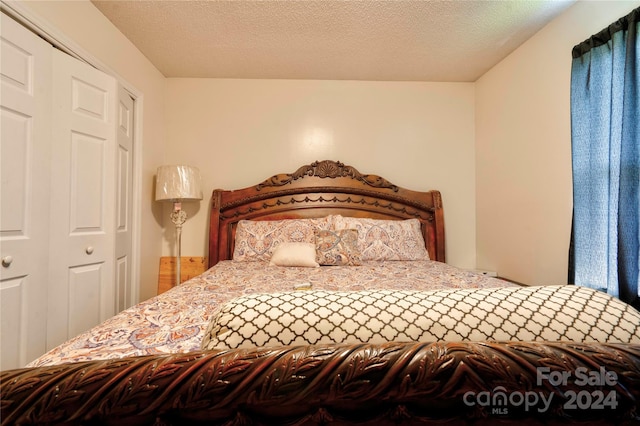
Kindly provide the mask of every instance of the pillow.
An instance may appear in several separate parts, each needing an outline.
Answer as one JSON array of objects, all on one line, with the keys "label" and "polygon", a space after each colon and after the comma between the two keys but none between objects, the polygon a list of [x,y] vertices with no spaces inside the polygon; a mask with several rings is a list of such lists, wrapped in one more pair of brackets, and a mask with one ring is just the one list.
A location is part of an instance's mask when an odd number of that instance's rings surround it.
[{"label": "pillow", "polygon": [[358,234],[356,229],[347,229],[338,231],[324,230],[316,231],[315,248],[315,259],[317,263],[321,265],[344,266],[356,266],[361,265],[361,255],[358,246]]},{"label": "pillow", "polygon": [[429,255],[425,247],[425,243],[421,229],[419,219],[395,220],[388,220],[348,217],[336,216],[334,220],[334,229],[356,229],[358,233],[358,244],[362,257],[362,261],[403,260],[429,260]]},{"label": "pillow", "polygon": [[380,343],[390,341],[413,341],[417,342],[450,341],[561,341],[617,343],[640,343],[640,312],[608,294],[583,287],[567,285],[561,286],[520,287],[419,291],[398,291],[388,290],[341,292],[316,290],[281,293],[247,295],[225,303],[217,315],[212,317],[201,345],[202,349],[221,349],[335,343]]},{"label": "pillow", "polygon": [[291,267],[295,266],[304,267],[319,267],[319,265],[316,261],[316,250],[315,245],[311,243],[289,242],[285,242],[278,245],[274,251],[270,261],[270,265]]},{"label": "pillow", "polygon": [[303,242],[315,244],[315,231],[319,229],[330,229],[332,225],[332,216],[322,218],[306,219],[293,219],[256,221],[246,220],[240,220],[237,224],[233,257],[234,261],[270,261],[276,247],[282,242]]}]

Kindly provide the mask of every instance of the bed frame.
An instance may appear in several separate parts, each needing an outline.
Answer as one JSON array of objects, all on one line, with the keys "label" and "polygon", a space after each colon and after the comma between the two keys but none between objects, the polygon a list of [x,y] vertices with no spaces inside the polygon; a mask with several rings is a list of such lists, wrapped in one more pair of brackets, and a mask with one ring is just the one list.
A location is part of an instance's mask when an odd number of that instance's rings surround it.
[{"label": "bed frame", "polygon": [[[180,425],[184,424],[259,425],[371,425],[456,424],[581,425],[638,424],[640,420],[640,345],[559,342],[393,343],[380,344],[330,345],[202,352],[122,358],[0,372],[0,414],[3,425],[48,424]],[[445,261],[443,209],[438,191],[418,192],[403,189],[376,175],[366,175],[339,162],[323,161],[301,167],[292,174],[278,174],[255,186],[236,191],[213,191],[210,237],[210,266],[231,256],[236,223],[242,219],[276,219],[320,216],[330,214],[401,219],[415,217],[420,220],[431,259]]]},{"label": "bed frame", "polygon": [[219,260],[232,259],[237,221],[244,220],[268,220],[321,217],[331,214],[384,219],[405,219],[416,218],[420,221],[426,246],[431,258],[445,263],[444,217],[440,191],[419,192],[402,188],[377,175],[361,173],[353,167],[340,162],[325,160],[302,166],[293,173],[276,175],[254,186],[234,191],[213,190],[210,219],[209,266],[215,265]]}]

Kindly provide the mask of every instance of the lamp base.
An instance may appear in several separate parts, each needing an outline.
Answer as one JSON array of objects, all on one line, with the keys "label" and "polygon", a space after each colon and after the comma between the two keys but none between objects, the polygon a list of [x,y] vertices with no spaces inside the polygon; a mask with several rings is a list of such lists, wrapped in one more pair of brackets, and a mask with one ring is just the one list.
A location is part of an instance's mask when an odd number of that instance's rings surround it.
[{"label": "lamp base", "polygon": [[177,248],[176,275],[176,285],[180,285],[182,281],[181,278],[181,235],[182,225],[185,223],[187,216],[186,212],[181,209],[181,202],[174,202],[174,209],[171,215],[172,222],[174,223],[176,228]]}]

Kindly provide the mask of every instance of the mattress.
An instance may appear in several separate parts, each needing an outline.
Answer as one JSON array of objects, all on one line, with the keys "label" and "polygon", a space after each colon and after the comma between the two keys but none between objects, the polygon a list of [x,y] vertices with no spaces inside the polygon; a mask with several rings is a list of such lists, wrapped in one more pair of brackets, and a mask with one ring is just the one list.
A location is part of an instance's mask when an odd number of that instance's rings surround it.
[{"label": "mattress", "polygon": [[292,291],[302,288],[333,291],[390,290],[430,290],[509,287],[515,284],[470,271],[464,270],[437,261],[384,261],[366,262],[360,266],[333,266],[316,268],[271,266],[266,262],[241,262],[228,260],[219,263],[204,273],[160,295],[142,302],[126,310],[55,348],[28,364],[32,367],[72,362],[166,353],[181,353],[199,350],[209,321],[217,314],[222,304],[237,297],[250,294]]}]

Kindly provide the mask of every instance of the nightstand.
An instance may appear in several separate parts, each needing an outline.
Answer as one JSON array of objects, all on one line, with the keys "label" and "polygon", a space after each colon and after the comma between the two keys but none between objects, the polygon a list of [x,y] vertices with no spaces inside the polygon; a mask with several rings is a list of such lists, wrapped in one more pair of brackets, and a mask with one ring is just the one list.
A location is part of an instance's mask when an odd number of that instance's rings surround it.
[{"label": "nightstand", "polygon": [[[176,257],[161,257],[160,261],[157,294],[164,293],[175,286],[176,274]],[[191,278],[201,274],[207,269],[206,257],[181,257],[181,283]]]}]

